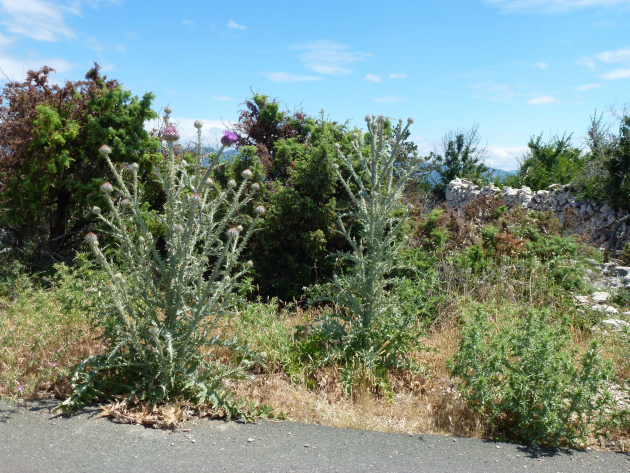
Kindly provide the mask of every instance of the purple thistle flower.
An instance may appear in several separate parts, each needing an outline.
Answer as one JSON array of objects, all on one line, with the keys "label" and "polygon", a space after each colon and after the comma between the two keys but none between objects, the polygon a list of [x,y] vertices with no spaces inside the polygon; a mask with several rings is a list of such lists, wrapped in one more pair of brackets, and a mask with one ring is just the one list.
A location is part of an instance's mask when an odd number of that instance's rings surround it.
[{"label": "purple thistle flower", "polygon": [[18,386],[17,391],[20,392],[23,390],[22,386]]},{"label": "purple thistle flower", "polygon": [[91,232],[87,234],[85,238],[88,244],[93,245],[97,244],[98,242],[97,236],[92,232]]},{"label": "purple thistle flower", "polygon": [[108,146],[104,144],[99,148],[99,153],[104,156],[106,156],[110,154],[111,152],[111,148]]},{"label": "purple thistle flower", "polygon": [[52,363],[52,367],[56,367],[57,366],[56,363]]},{"label": "purple thistle flower", "polygon": [[174,126],[167,126],[162,133],[162,138],[166,141],[170,142],[179,140],[180,136],[177,130]]},{"label": "purple thistle flower", "polygon": [[231,146],[238,141],[238,136],[234,133],[227,130],[223,132],[223,136],[221,139],[221,143],[225,146]]},{"label": "purple thistle flower", "polygon": [[227,232],[228,236],[231,238],[237,238],[239,234],[239,232],[237,228],[235,227],[231,227]]}]

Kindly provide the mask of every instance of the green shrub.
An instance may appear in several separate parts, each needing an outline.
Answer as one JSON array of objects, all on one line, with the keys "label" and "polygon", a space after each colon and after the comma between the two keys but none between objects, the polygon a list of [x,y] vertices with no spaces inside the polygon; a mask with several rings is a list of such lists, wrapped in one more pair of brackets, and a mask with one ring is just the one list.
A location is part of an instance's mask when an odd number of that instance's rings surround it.
[{"label": "green shrub", "polygon": [[555,446],[582,446],[590,434],[598,434],[604,423],[604,413],[611,405],[611,397],[606,385],[615,378],[611,365],[602,359],[595,344],[580,356],[577,351],[569,348],[570,336],[565,326],[552,323],[545,312],[530,311],[526,318],[503,324],[491,319],[479,308],[463,330],[458,352],[451,363],[451,374],[461,379],[460,389],[469,406],[481,414],[488,429],[496,435],[531,444]]},{"label": "green shrub", "polygon": [[529,149],[526,155],[519,162],[519,167],[517,173],[504,179],[501,184],[515,187],[528,186],[534,191],[546,189],[552,184],[568,184],[581,174],[585,161],[580,149],[571,144],[571,135],[554,136],[546,143],[542,142],[542,134],[537,137],[531,137],[528,145]]}]

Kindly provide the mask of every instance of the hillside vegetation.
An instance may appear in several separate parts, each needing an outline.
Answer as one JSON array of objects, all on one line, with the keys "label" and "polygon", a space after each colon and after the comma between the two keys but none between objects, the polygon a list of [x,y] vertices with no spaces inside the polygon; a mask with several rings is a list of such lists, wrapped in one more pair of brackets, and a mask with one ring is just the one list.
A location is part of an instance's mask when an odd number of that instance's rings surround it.
[{"label": "hillside vegetation", "polygon": [[[4,86],[0,119],[0,395],[14,399],[56,396],[64,413],[97,401],[116,419],[172,429],[197,414],[253,419],[267,415],[342,427],[494,438],[539,445],[628,449],[630,429],[630,288],[623,265],[630,265],[630,249],[611,249],[607,265],[602,251],[585,236],[572,235],[551,213],[506,209],[502,201],[482,197],[459,208],[448,208],[441,199],[451,176],[483,183],[491,181],[476,127],[446,133],[443,149],[422,158],[409,138],[414,122],[367,115],[364,129],[306,113],[282,111],[278,102],[258,93],[246,101],[238,123],[223,135],[221,150],[209,150],[201,141],[202,122],[196,122],[198,143],[182,143],[167,106],[162,127],[147,134],[142,124],[154,115],[150,93],[139,99],[100,75],[97,65],[82,82],[49,87],[46,70],[29,73],[27,81]],[[630,116],[622,116],[617,131],[604,129],[597,116],[591,124],[587,149],[577,149],[566,134],[547,141],[534,136],[516,174],[504,177],[504,184],[537,190],[555,183],[572,185],[585,198],[607,203],[616,210],[630,208]],[[625,222],[619,222],[620,241],[625,241]]]}]

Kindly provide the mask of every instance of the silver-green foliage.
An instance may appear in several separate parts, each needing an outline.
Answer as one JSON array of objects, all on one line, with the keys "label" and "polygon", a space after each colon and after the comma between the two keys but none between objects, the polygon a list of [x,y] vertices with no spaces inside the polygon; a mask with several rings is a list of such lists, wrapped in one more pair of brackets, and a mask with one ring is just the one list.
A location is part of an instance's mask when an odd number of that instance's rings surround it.
[{"label": "silver-green foliage", "polygon": [[107,348],[104,354],[87,358],[77,367],[73,380],[74,393],[60,407],[65,410],[71,410],[95,398],[123,393],[140,400],[163,401],[179,396],[198,403],[209,403],[231,415],[239,412],[239,404],[234,402],[222,382],[243,370],[237,365],[226,365],[213,358],[211,348],[227,344],[216,331],[220,320],[229,313],[230,296],[251,264],[239,264],[238,259],[258,220],[264,214],[264,207],[256,207],[256,217],[245,232],[242,227],[230,226],[242,208],[253,199],[259,184],[250,182],[252,172],[244,171],[240,186],[231,180],[227,190],[221,191],[210,177],[220,158],[224,145],[206,170],[201,165],[201,122],[195,122],[199,138],[197,160],[194,165],[175,159],[174,142],[178,137],[175,129],[167,127],[164,134],[167,138],[166,159],[156,172],[156,178],[167,196],[163,210],[153,215],[164,232],[165,248],[160,248],[156,236],[148,229],[138,183],[138,167],[132,164],[119,171],[112,163],[106,146],[100,148],[115,178],[116,187],[107,183],[101,186],[111,210],[106,216],[97,208],[92,209],[119,245],[122,272],[104,253],[93,233],[86,238],[97,259],[110,278],[106,288],[112,302],[97,315],[97,322],[105,329],[104,337]]},{"label": "silver-green foliage", "polygon": [[[348,241],[352,251],[338,254],[342,259],[351,264],[348,274],[334,279],[334,295],[329,299],[348,309],[352,315],[344,321],[352,328],[346,332],[360,348],[365,348],[366,337],[376,324],[384,317],[399,311],[394,299],[386,292],[386,287],[391,281],[386,277],[399,267],[395,256],[405,244],[406,238],[402,237],[402,230],[409,211],[400,202],[406,182],[418,169],[420,161],[415,155],[407,166],[397,166],[397,158],[403,141],[413,120],[409,119],[404,128],[401,119],[393,131],[392,137],[388,139],[384,132],[385,118],[374,118],[367,116],[366,120],[369,133],[370,149],[368,154],[364,156],[358,134],[353,135],[353,147],[355,156],[345,156],[336,145],[338,157],[348,172],[347,179],[336,165],[336,171],[353,204],[351,212],[338,216],[340,231]],[[356,227],[356,238],[351,227],[345,223],[348,216]]]}]

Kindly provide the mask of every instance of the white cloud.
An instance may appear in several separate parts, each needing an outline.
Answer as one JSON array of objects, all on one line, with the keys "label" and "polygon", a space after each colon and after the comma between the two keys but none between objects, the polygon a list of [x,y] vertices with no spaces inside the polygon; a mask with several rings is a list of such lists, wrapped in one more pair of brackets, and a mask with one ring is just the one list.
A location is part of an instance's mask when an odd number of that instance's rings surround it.
[{"label": "white cloud", "polygon": [[105,50],[105,48],[102,43],[97,40],[96,38],[92,37],[88,37],[85,43],[88,48],[94,50],[98,52],[101,52]]},{"label": "white cloud", "polygon": [[227,27],[230,28],[235,29],[244,30],[248,29],[248,27],[244,25],[239,24],[232,20],[231,20],[227,23]]},{"label": "white cloud", "polygon": [[403,79],[407,78],[407,74],[405,73],[400,73],[398,74],[394,73],[389,75],[389,78],[394,79]]},{"label": "white cloud", "polygon": [[323,77],[317,76],[313,76],[297,75],[284,72],[275,72],[266,74],[271,81],[281,83],[304,82],[315,81],[323,80]]},{"label": "white cloud", "polygon": [[65,22],[65,15],[70,14],[79,15],[78,5],[71,8],[48,1],[42,0],[0,0],[0,10],[3,18],[0,23],[6,27],[8,32],[17,36],[30,38],[35,40],[53,42],[63,37],[68,38],[74,37],[75,33]]},{"label": "white cloud", "polygon": [[[226,130],[229,123],[224,124],[221,120],[202,119],[203,124],[202,131],[202,142],[204,146],[209,146],[216,147],[220,140],[223,131]],[[172,117],[171,120],[176,127],[180,135],[179,143],[184,146],[196,142],[197,138],[197,130],[194,126],[195,118],[177,117]],[[145,123],[145,129],[150,131],[154,128],[159,129],[162,124],[161,119],[155,119]]]},{"label": "white cloud", "polygon": [[510,147],[498,146],[488,146],[487,148],[490,153],[490,155],[486,161],[486,164],[492,168],[505,170],[508,171],[518,169],[518,163],[517,158],[519,158],[526,154],[529,148],[526,146],[516,146]]},{"label": "white cloud", "polygon": [[[623,66],[630,66],[630,48],[620,48],[620,49],[602,52],[591,57],[583,57],[577,63],[588,67],[592,70],[598,69],[603,64],[619,64]],[[630,78],[630,67],[621,67],[604,73],[601,77],[606,80],[614,80]]]},{"label": "white cloud", "polygon": [[514,98],[523,95],[522,93],[516,91],[508,85],[497,83],[493,81],[487,81],[474,84],[470,87],[479,91],[475,96],[487,99],[494,102],[512,102]]},{"label": "white cloud", "polygon": [[233,101],[234,99],[234,98],[227,96],[219,95],[221,96],[214,96],[210,97],[214,100],[221,101]]},{"label": "white cloud", "polygon": [[367,74],[365,78],[364,79],[369,81],[377,83],[378,82],[382,82],[382,80],[380,76],[375,75],[371,74]]},{"label": "white cloud", "polygon": [[529,100],[527,103],[529,104],[536,105],[547,105],[552,104],[557,102],[557,98],[550,96],[539,96]]},{"label": "white cloud", "polygon": [[[21,57],[17,58],[0,51],[0,67],[4,73],[1,75],[1,79],[5,79],[4,74],[11,80],[20,81],[26,79],[26,72],[30,70],[38,70],[45,65],[54,69],[59,74],[67,72],[73,68],[73,64],[65,59],[59,58],[43,58],[36,56],[26,57],[28,58]],[[56,83],[58,82],[52,74],[49,78],[50,83]]]},{"label": "white cloud", "polygon": [[594,59],[586,56],[581,58],[576,61],[576,64],[585,66],[592,70],[596,69],[596,65]]},{"label": "white cloud", "polygon": [[586,91],[591,90],[597,88],[601,86],[601,84],[597,83],[592,83],[590,84],[586,84],[575,88],[576,90],[581,91]]},{"label": "white cloud", "polygon": [[594,57],[607,64],[614,63],[630,63],[630,48],[622,48],[617,50],[611,51],[606,51],[598,54]]},{"label": "white cloud", "polygon": [[348,74],[354,72],[346,67],[356,62],[362,61],[373,55],[366,53],[351,51],[349,46],[336,43],[332,41],[320,40],[311,43],[295,45],[291,49],[305,51],[300,54],[300,58],[307,68],[321,74]]},{"label": "white cloud", "polygon": [[119,44],[115,46],[115,48],[116,50],[122,53],[126,53],[127,51],[127,46],[123,44]]},{"label": "white cloud", "polygon": [[564,12],[587,8],[593,8],[597,7],[602,8],[626,5],[630,4],[630,0],[484,0],[485,3],[499,8],[505,13],[541,13],[543,14]]},{"label": "white cloud", "polygon": [[617,68],[602,75],[601,77],[604,79],[608,80],[612,80],[625,79],[630,78],[630,68]]},{"label": "white cloud", "polygon": [[405,99],[401,97],[393,96],[386,96],[388,97],[376,98],[374,100],[375,102],[384,103],[393,103],[405,101]]},{"label": "white cloud", "polygon": [[542,70],[546,70],[548,68],[548,64],[547,64],[543,62],[537,62],[539,63],[535,63],[534,66],[540,68]]},{"label": "white cloud", "polygon": [[194,22],[191,20],[184,19],[181,23],[184,25],[189,26],[194,25]]}]

